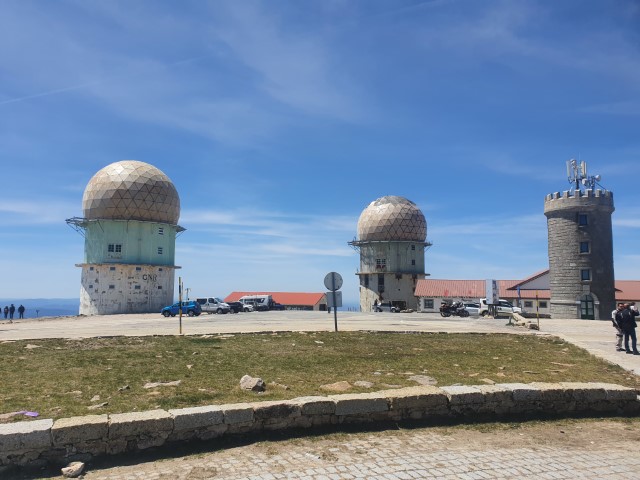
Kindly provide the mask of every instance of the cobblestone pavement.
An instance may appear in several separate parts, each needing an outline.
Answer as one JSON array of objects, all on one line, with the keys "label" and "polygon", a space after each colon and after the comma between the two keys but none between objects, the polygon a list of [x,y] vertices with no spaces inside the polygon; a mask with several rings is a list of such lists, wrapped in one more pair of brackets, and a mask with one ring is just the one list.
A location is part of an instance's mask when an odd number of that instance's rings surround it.
[{"label": "cobblestone pavement", "polygon": [[640,479],[640,422],[615,420],[566,420],[554,422],[496,425],[481,430],[465,427],[437,427],[377,432],[329,434],[321,437],[270,441],[175,458],[137,463],[133,465],[91,469],[83,476],[87,480],[163,480],[174,479],[197,480],[203,479],[250,480],[300,479],[305,480],[360,479],[381,480],[404,479],[505,479],[520,478],[553,479],[585,478],[590,479]]}]

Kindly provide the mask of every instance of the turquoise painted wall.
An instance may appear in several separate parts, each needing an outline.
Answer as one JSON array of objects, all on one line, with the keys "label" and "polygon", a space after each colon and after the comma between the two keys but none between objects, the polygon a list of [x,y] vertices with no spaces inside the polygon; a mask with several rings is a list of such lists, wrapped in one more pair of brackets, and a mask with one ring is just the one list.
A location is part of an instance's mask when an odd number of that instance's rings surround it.
[{"label": "turquoise painted wall", "polygon": [[85,263],[110,263],[164,265],[171,266],[175,265],[175,240],[178,227],[174,225],[151,222],[112,220],[88,221],[85,226]]}]

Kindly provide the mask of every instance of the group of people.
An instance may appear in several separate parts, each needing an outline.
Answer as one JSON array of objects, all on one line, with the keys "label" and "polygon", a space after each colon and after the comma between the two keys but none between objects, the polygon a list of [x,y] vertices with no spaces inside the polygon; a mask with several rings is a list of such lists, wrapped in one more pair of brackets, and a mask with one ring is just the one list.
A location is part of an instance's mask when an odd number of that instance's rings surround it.
[{"label": "group of people", "polygon": [[[4,319],[10,318],[8,319],[11,321],[13,320],[16,309],[16,308],[13,303],[9,306],[5,306],[3,310],[4,315]],[[24,318],[25,307],[21,304],[17,309],[19,316],[20,320]]]},{"label": "group of people", "polygon": [[[629,354],[640,355],[640,353],[637,348],[637,342],[636,329],[637,325],[635,317],[640,314],[637,309],[634,303],[618,303],[617,308],[612,311],[612,319],[613,325],[616,329],[616,351],[624,351]],[[631,338],[631,349],[628,345]],[[624,339],[624,349],[623,346],[623,337]]]}]

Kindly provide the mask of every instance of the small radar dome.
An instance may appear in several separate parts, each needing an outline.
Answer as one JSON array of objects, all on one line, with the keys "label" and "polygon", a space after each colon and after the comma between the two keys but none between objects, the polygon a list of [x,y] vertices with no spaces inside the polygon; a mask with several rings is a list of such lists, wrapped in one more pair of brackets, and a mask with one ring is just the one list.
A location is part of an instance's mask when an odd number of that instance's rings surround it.
[{"label": "small radar dome", "polygon": [[384,196],[372,202],[363,211],[358,220],[358,240],[363,241],[409,241],[422,242],[426,241],[427,227],[425,217],[417,205],[404,197],[396,196]]},{"label": "small radar dome", "polygon": [[86,219],[93,220],[100,219],[149,221],[177,225],[180,214],[180,201],[176,188],[172,182],[162,171],[150,164],[133,160],[125,160],[110,164],[97,172],[90,180],[84,192],[83,199],[83,215]]}]

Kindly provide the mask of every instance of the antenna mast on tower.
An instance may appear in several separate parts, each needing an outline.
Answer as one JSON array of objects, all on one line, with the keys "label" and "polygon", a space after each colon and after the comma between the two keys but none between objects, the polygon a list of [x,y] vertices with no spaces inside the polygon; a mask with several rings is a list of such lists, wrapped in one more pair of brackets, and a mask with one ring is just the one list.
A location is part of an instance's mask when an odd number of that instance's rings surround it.
[{"label": "antenna mast on tower", "polygon": [[585,161],[578,162],[576,159],[571,159],[566,162],[567,168],[567,179],[572,186],[571,190],[579,191],[581,189],[581,185],[585,187],[585,189],[594,191],[596,186],[597,185],[604,189],[598,182],[602,179],[600,175],[589,176],[587,172],[587,165]]}]

